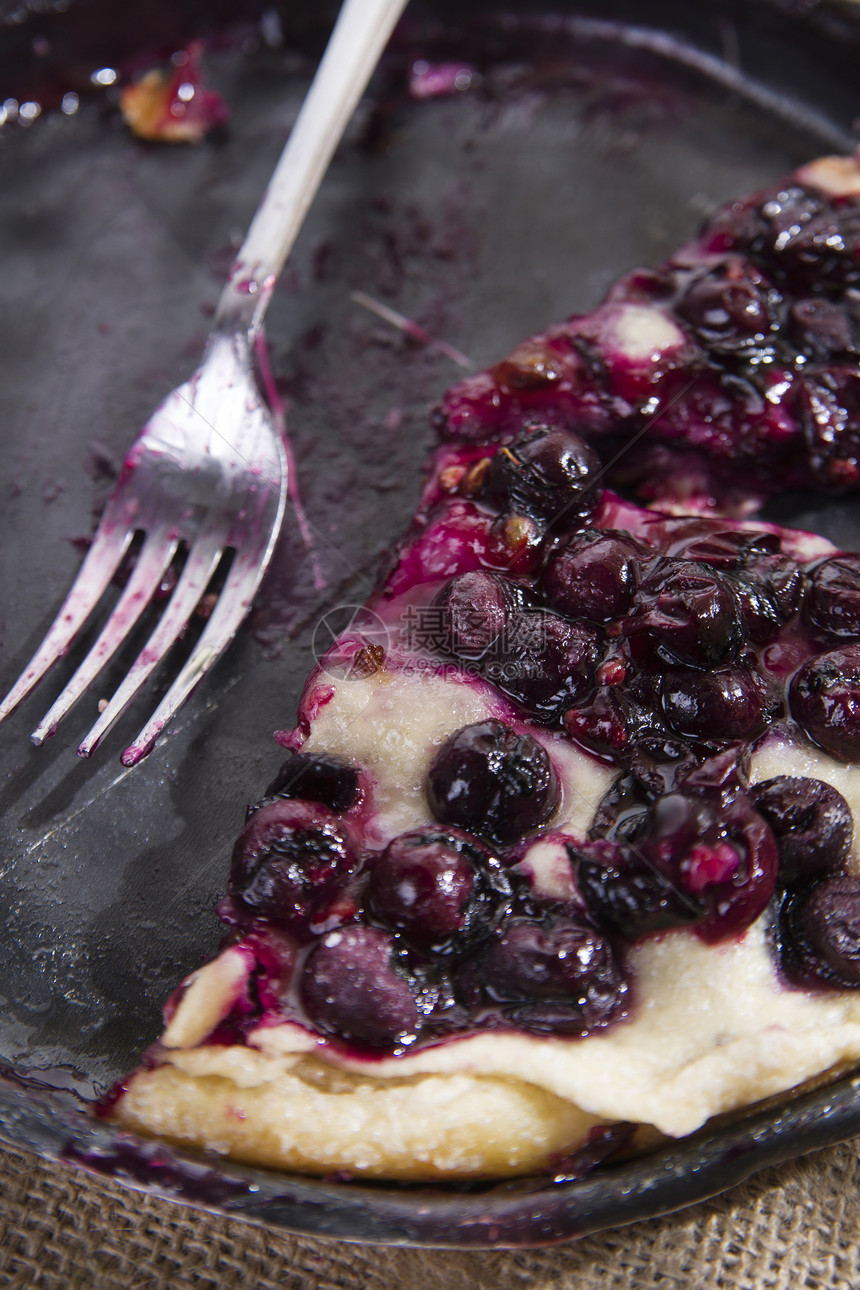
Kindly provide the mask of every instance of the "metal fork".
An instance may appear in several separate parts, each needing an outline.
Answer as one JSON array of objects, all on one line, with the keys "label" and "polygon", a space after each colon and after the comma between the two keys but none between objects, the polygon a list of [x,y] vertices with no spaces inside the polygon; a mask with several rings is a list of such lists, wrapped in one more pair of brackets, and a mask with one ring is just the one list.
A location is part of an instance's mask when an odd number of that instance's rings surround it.
[{"label": "metal fork", "polygon": [[64,655],[108,588],[136,533],[144,536],[134,568],[95,644],[31,736],[37,745],[55,733],[58,724],[121,645],[152,600],[176,554],[184,546],[187,556],[173,593],[150,638],[77,751],[88,757],[181,635],[223,558],[232,551],[232,561],[208,622],[185,665],[141,733],[122,755],[122,764],[132,766],[148,754],[168,721],[229,644],[248,610],[271,557],[283,517],[287,491],[287,464],[284,442],[254,374],[254,352],[263,342],[262,321],[277,279],[330,160],[407,0],[345,0],[319,68],[221,295],[201,365],[187,383],[175,389],[157,409],[131,446],[81,569],[44,640],[0,707],[0,723],[14,710],[58,658]]}]

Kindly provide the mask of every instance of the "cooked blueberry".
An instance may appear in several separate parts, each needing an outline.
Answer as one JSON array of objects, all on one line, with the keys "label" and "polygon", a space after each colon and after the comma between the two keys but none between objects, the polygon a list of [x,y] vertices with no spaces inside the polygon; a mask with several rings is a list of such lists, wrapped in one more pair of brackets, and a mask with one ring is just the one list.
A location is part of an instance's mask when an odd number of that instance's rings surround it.
[{"label": "cooked blueberry", "polygon": [[856,489],[860,476],[860,371],[856,362],[848,366],[829,365],[826,369],[814,369],[797,379],[797,404],[802,431],[807,449],[811,483],[823,490],[837,494]]},{"label": "cooked blueberry", "polygon": [[628,842],[617,844],[598,840],[574,851],[579,885],[595,917],[630,941],[671,926],[694,925],[701,938],[710,941],[744,930],[761,914],[774,891],[777,867],[777,848],[772,832],[747,797],[740,793],[721,804],[695,793],[673,792],[656,799],[642,814],[628,820]]},{"label": "cooked blueberry", "polygon": [[733,583],[745,635],[757,643],[765,643],[773,639],[800,608],[806,585],[806,576],[795,562],[786,557],[775,556],[760,561],[740,571],[734,576]]},{"label": "cooked blueberry", "polygon": [[631,773],[649,796],[657,797],[676,788],[685,775],[698,765],[699,759],[689,744],[682,740],[661,734],[643,734],[631,748],[630,767]]},{"label": "cooked blueberry", "polygon": [[599,803],[589,830],[589,836],[592,840],[599,839],[634,845],[638,837],[647,829],[649,823],[650,796],[633,774],[625,773],[616,778]]},{"label": "cooked blueberry", "polygon": [[781,542],[779,537],[768,532],[731,529],[715,530],[708,526],[705,531],[687,540],[675,551],[675,555],[723,571],[735,571],[763,557],[772,556],[780,552]]},{"label": "cooked blueberry", "polygon": [[847,554],[834,557],[824,561],[814,570],[804,605],[804,622],[826,639],[850,641],[860,639],[860,555]]},{"label": "cooked blueberry", "polygon": [[413,1038],[420,1031],[421,1019],[415,996],[409,982],[395,969],[392,959],[394,944],[391,934],[377,928],[353,925],[328,934],[307,959],[300,983],[301,1000],[310,1020],[323,1032],[373,1048],[389,1048]]},{"label": "cooked blueberry", "polygon": [[553,717],[563,702],[583,695],[593,688],[600,651],[598,634],[595,628],[583,623],[573,623],[547,610],[536,609],[514,614],[509,621],[506,657],[487,666],[483,673],[537,716]]},{"label": "cooked blueberry", "polygon": [[560,792],[557,778],[546,750],[529,734],[518,734],[509,726],[499,720],[489,720],[459,729],[442,744],[431,763],[426,786],[430,808],[438,820],[498,843],[511,842],[547,821],[558,805]]},{"label": "cooked blueberry", "polygon": [[698,765],[684,772],[679,783],[684,792],[704,796],[713,800],[722,800],[728,797],[733,798],[739,791],[749,794],[750,745],[745,743],[734,743],[708,756]]},{"label": "cooked blueberry", "polygon": [[583,618],[602,622],[625,614],[629,609],[638,576],[641,553],[635,542],[625,537],[593,531],[567,540],[551,554],[542,578],[542,587],[548,602],[552,608],[572,618]]},{"label": "cooked blueberry", "polygon": [[729,582],[706,566],[682,560],[665,560],[640,586],[631,616],[625,620],[624,626],[634,655],[642,661],[677,662],[703,668],[715,667],[735,653],[740,641],[738,606]]},{"label": "cooked blueberry", "polygon": [[789,692],[791,716],[812,740],[832,755],[847,762],[856,761],[860,756],[860,647],[832,651],[813,657],[794,675]]},{"label": "cooked blueberry", "polygon": [[702,673],[693,669],[673,669],[665,674],[662,684],[662,707],[669,725],[680,734],[695,738],[718,740],[750,740],[762,732],[769,722],[770,714],[765,698],[763,682],[746,668],[737,667]]},{"label": "cooked blueberry", "polygon": [[630,736],[630,709],[624,695],[619,693],[617,687],[601,687],[586,700],[568,707],[564,712],[563,725],[570,736],[589,750],[600,756],[615,760],[626,747]]},{"label": "cooked blueberry", "polygon": [[794,303],[789,312],[789,328],[799,350],[807,356],[824,361],[837,354],[857,354],[857,332],[852,319],[841,305],[822,296],[812,296]]},{"label": "cooked blueberry", "polygon": [[780,937],[782,944],[782,967],[791,981],[805,985],[822,983],[845,988],[860,987],[860,879],[848,876],[827,878],[791,896],[782,908],[780,919]]},{"label": "cooked blueberry", "polygon": [[626,989],[622,972],[608,940],[583,921],[557,914],[539,922],[528,918],[513,919],[481,958],[480,973],[485,995],[491,1002],[509,1005],[505,1010],[517,1024],[532,1030],[581,1034],[605,1024],[616,1012]]},{"label": "cooked blueberry", "polygon": [[441,644],[444,650],[458,658],[472,660],[505,658],[509,619],[520,600],[519,588],[512,581],[495,574],[479,570],[456,576],[449,581],[435,597],[433,604],[442,616]]},{"label": "cooked blueberry", "polygon": [[790,279],[793,284],[807,284],[819,291],[825,284],[836,286],[850,285],[860,277],[860,210],[850,204],[836,208],[820,193],[794,185],[725,220],[729,227],[733,222],[736,245],[745,247],[777,280]]},{"label": "cooked blueberry", "polygon": [[739,275],[742,265],[742,261],[733,261],[728,265],[719,265],[708,273],[691,281],[676,305],[679,315],[707,338],[717,338],[728,334],[745,336],[769,331],[774,321],[766,286]]},{"label": "cooked blueberry", "polygon": [[835,873],[841,869],[850,851],[853,837],[853,820],[850,808],[843,796],[831,784],[805,777],[778,776],[756,786],[753,792],[757,810],[765,818],[776,838],[780,856],[779,877],[783,885]]},{"label": "cooked blueberry", "polygon": [[721,805],[687,792],[667,795],[654,803],[649,834],[638,844],[641,855],[662,871],[685,895],[701,903],[706,913],[696,928],[702,939],[711,940],[742,931],[761,914],[774,892],[778,865],[778,852],[774,835],[749,798],[741,793]]},{"label": "cooked blueberry", "polygon": [[704,905],[672,882],[635,848],[598,841],[571,849],[578,884],[595,919],[630,943],[653,933],[698,922],[703,917]]},{"label": "cooked blueberry", "polygon": [[486,494],[502,508],[534,516],[551,525],[572,525],[592,512],[599,502],[601,493],[597,481],[601,468],[597,454],[574,432],[560,427],[534,426],[516,437],[510,444],[502,446],[492,459],[486,485]]},{"label": "cooked blueberry", "polygon": [[277,800],[256,812],[239,837],[233,851],[227,893],[241,913],[287,925],[304,921],[332,891],[334,884],[347,873],[353,862],[353,848],[347,829],[323,805],[297,800]]},{"label": "cooked blueberry", "polygon": [[498,895],[506,885],[501,868],[488,849],[475,839],[460,833],[426,826],[396,837],[374,860],[370,869],[368,891],[371,910],[391,927],[402,932],[411,943],[422,949],[440,948],[471,931],[490,902],[491,884],[487,880],[491,875]]},{"label": "cooked blueberry", "polygon": [[319,754],[290,752],[281,766],[277,775],[265,792],[265,798],[301,799],[318,802],[335,812],[347,811],[355,802],[359,787],[359,777],[357,769],[343,759],[328,753]]}]

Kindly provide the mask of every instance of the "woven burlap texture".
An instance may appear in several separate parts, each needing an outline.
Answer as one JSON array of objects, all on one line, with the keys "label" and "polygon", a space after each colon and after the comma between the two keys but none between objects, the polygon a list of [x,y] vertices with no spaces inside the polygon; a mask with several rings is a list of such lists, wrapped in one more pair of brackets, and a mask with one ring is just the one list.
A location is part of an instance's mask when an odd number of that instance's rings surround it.
[{"label": "woven burlap texture", "polygon": [[648,1221],[546,1250],[507,1252],[422,1251],[384,1248],[292,1237],[148,1197],[119,1185],[47,1163],[18,1151],[0,1151],[0,1286],[36,1290],[268,1290],[597,1290],[860,1290],[860,1139],[781,1167],[768,1169],[726,1195],[666,1218]]}]

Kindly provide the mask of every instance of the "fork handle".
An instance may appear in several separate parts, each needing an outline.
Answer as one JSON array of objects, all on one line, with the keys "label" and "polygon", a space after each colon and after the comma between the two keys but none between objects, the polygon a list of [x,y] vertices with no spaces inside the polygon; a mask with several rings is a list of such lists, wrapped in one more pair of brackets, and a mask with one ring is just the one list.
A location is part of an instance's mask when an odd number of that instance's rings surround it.
[{"label": "fork handle", "polygon": [[244,241],[236,257],[216,310],[215,330],[254,332],[260,326],[275,284],[333,155],[407,0],[344,0],[321,62]]}]

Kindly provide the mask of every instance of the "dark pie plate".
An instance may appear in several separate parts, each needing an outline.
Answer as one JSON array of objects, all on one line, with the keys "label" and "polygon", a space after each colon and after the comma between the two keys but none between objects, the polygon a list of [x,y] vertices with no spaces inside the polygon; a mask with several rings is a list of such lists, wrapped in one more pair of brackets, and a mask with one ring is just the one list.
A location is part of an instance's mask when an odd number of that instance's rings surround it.
[{"label": "dark pie plate", "polygon": [[[634,1159],[604,1165],[577,1182],[536,1179],[472,1189],[394,1187],[293,1177],[145,1142],[92,1119],[85,1104],[131,1067],[159,1031],[159,1007],[176,981],[216,948],[220,929],[212,913],[245,804],[271,779],[280,759],[268,732],[290,724],[322,614],[364,599],[377,561],[404,528],[417,497],[421,463],[432,441],[426,409],[459,374],[450,358],[384,323],[350,297],[356,291],[384,302],[484,365],[554,318],[592,306],[622,271],[663,259],[718,202],[761,186],[813,156],[855,146],[860,11],[850,4],[614,3],[472,5],[416,3],[331,171],[272,308],[269,332],[274,370],[285,396],[311,550],[292,514],[251,624],[146,763],[123,772],[117,756],[155,705],[153,692],[140,699],[90,763],[73,751],[130,661],[122,655],[47,746],[33,750],[27,736],[93,638],[82,641],[1,733],[0,744],[0,1139],[164,1195],[289,1229],[376,1242],[477,1246],[544,1244],[671,1210],[714,1194],[761,1168],[860,1132],[860,1079],[846,1075]],[[236,235],[246,226],[308,81],[330,14],[250,5],[124,5],[95,0],[0,26],[0,99],[45,105],[30,127],[0,127],[0,336],[2,691],[29,657],[74,574],[113,466],[146,414],[195,363]],[[168,56],[194,35],[205,36],[205,72],[234,110],[229,133],[196,149],[150,147],[128,138],[109,91],[91,85],[90,73]],[[819,531],[849,549],[860,539],[856,499],[832,503],[797,494],[772,504],[769,518]],[[471,65],[471,88],[445,98],[409,97],[406,69],[419,58]],[[47,110],[74,91],[78,111]]]}]

